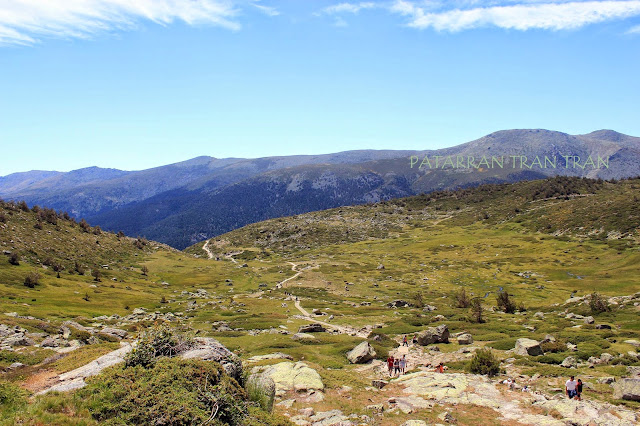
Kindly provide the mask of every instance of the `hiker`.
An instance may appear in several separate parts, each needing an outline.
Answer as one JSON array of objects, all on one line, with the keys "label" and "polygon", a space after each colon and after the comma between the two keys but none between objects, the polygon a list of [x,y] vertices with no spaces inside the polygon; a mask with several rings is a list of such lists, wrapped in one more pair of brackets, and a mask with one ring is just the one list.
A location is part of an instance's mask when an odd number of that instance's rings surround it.
[{"label": "hiker", "polygon": [[581,395],[583,388],[583,383],[581,379],[579,379],[577,380],[576,393],[577,393],[576,398],[577,400],[581,400]]},{"label": "hiker", "polygon": [[574,376],[571,376],[569,380],[565,383],[565,390],[567,395],[569,399],[573,399],[575,398],[577,394],[576,390],[577,386],[577,382],[574,380]]},{"label": "hiker", "polygon": [[403,374],[405,373],[407,361],[406,360],[406,355],[402,355],[404,356],[400,359],[399,364],[401,374]]},{"label": "hiker", "polygon": [[399,374],[400,370],[399,360],[400,359],[396,358],[393,365],[394,367],[394,375]]},{"label": "hiker", "polygon": [[407,336],[405,334],[403,337],[403,341],[402,345],[404,346],[408,346],[406,347],[410,346],[408,344]]},{"label": "hiker", "polygon": [[388,359],[387,357],[387,362],[389,374],[391,377],[393,373],[394,360],[394,358],[392,355],[389,355]]},{"label": "hiker", "polygon": [[418,342],[417,334],[415,334],[412,341],[413,345],[416,345]]},{"label": "hiker", "polygon": [[435,371],[439,373],[444,373],[444,366],[442,362],[441,361],[437,367],[436,367]]}]

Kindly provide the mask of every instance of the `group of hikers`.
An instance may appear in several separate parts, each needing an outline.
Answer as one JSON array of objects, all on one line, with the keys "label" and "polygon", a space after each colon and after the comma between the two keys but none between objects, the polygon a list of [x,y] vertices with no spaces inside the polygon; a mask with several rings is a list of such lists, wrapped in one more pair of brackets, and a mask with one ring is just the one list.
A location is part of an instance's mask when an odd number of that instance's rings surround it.
[{"label": "group of hikers", "polygon": [[574,376],[571,376],[569,380],[565,384],[565,392],[569,399],[581,400],[581,396],[583,388],[583,383],[581,379],[575,380]]},{"label": "group of hikers", "polygon": [[394,358],[391,354],[387,359],[387,363],[389,374],[390,376],[394,376],[403,374],[406,372],[407,364],[406,355],[403,355],[402,358]]}]

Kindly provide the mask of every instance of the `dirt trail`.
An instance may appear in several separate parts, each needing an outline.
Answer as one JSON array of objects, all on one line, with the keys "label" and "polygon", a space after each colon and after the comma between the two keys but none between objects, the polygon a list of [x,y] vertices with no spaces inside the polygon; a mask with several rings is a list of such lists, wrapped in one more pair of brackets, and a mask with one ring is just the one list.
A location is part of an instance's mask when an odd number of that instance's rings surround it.
[{"label": "dirt trail", "polygon": [[207,253],[209,259],[211,259],[213,258],[213,254],[209,248],[210,239],[209,241],[208,239],[203,246],[203,250]]}]

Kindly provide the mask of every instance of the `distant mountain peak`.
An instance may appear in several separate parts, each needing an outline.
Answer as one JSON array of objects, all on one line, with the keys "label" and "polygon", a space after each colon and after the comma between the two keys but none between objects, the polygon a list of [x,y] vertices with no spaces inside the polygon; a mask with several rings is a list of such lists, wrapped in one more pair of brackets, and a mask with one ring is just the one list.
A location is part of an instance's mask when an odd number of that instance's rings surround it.
[{"label": "distant mountain peak", "polygon": [[584,136],[592,137],[596,139],[609,141],[614,142],[618,142],[622,139],[627,137],[627,135],[618,132],[613,130],[607,129],[601,129],[603,130],[598,130],[590,133]]}]

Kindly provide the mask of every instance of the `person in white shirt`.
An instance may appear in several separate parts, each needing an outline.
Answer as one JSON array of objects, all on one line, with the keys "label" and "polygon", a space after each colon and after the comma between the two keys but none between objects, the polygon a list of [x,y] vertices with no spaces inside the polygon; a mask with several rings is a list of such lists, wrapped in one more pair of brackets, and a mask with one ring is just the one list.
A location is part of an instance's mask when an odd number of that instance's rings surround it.
[{"label": "person in white shirt", "polygon": [[567,396],[571,399],[575,398],[577,395],[576,388],[578,383],[574,380],[574,376],[571,376],[569,380],[565,383],[565,388]]}]

